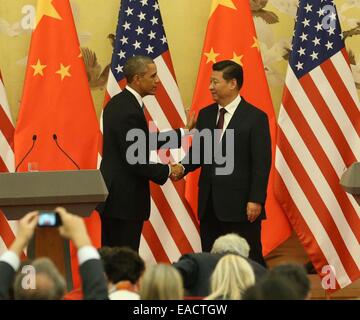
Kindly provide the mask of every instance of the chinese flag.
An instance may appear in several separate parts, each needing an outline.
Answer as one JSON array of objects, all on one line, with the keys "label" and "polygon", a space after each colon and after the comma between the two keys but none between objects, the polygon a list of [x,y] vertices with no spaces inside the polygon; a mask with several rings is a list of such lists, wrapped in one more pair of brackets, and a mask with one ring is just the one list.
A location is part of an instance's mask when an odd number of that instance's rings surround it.
[{"label": "chinese flag", "polygon": [[[244,84],[240,94],[249,102],[266,112],[269,118],[272,141],[272,169],[270,175],[266,205],[267,219],[263,223],[262,233],[263,253],[266,255],[290,236],[291,229],[287,219],[274,196],[273,184],[274,168],[274,157],[276,142],[276,118],[265,74],[250,8],[248,0],[213,0],[211,8],[198,76],[192,103],[192,110],[198,111],[213,102],[209,89],[209,82],[213,63],[223,60],[232,60],[242,65],[244,72]],[[188,175],[186,186],[186,196],[196,213],[197,211],[197,200],[198,190],[197,185],[199,170]]]},{"label": "chinese flag", "polygon": [[[70,5],[68,0],[37,0],[36,25],[32,35],[22,99],[15,134],[15,156],[17,165],[28,151],[33,141],[33,135],[37,135],[34,148],[17,171],[27,171],[27,163],[37,161],[40,171],[55,170],[77,170],[76,166],[71,162],[57,146],[53,138],[56,133],[58,143],[82,169],[95,169],[97,162],[97,147],[99,132],[99,127],[88,83],[79,43]],[[86,219],[87,225],[95,247],[100,245],[100,222],[97,214],[93,213],[91,217]],[[77,275],[77,266],[73,263],[73,274]],[[73,283],[77,284],[77,278]]]}]

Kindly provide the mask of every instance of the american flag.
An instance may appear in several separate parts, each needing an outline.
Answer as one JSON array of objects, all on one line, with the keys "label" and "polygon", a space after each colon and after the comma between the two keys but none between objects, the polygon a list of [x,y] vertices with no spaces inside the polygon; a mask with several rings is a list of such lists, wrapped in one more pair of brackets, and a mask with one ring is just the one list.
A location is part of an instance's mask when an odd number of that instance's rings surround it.
[{"label": "american flag", "polygon": [[[120,92],[125,85],[123,70],[124,63],[130,57],[136,55],[144,55],[149,56],[155,61],[160,81],[157,91],[156,96],[149,96],[144,99],[147,120],[156,122],[157,130],[182,127],[186,121],[185,112],[177,85],[158,3],[156,0],[122,0],[120,9],[114,49],[107,88],[107,93],[110,98]],[[151,212],[150,219],[144,226],[140,246],[140,254],[147,262],[171,262],[177,260],[181,254],[201,250],[197,223],[184,195],[185,181],[174,183],[169,180],[163,187],[151,183]],[[171,150],[171,156],[176,160],[180,160],[184,154],[184,150]]]},{"label": "american flag", "polygon": [[360,277],[360,208],[351,195],[345,193],[339,184],[339,180],[344,170],[354,162],[360,161],[360,113],[359,100],[350,68],[338,17],[333,1],[328,0],[314,1],[299,1],[299,5],[281,109],[278,120],[279,127],[276,154],[276,189],[278,199],[286,212],[300,240],[321,277],[335,276],[335,288],[329,285],[328,290],[345,287]]},{"label": "american flag", "polygon": [[[3,82],[2,77],[0,71],[0,172],[14,172],[14,153],[13,146],[14,126],[12,120]],[[13,221],[9,222],[0,210],[0,254],[10,246],[13,241],[16,230],[17,223]]]}]

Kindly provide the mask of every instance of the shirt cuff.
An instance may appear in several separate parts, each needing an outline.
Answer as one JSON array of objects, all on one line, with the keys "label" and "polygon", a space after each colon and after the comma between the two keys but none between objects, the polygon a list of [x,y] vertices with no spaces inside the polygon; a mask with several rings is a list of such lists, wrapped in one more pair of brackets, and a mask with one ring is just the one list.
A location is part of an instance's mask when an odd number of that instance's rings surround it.
[{"label": "shirt cuff", "polygon": [[0,258],[0,261],[4,262],[8,264],[13,268],[15,272],[19,269],[20,265],[20,259],[16,253],[12,251],[7,251],[3,253]]},{"label": "shirt cuff", "polygon": [[83,264],[84,263],[89,260],[95,259],[100,260],[100,256],[98,252],[95,247],[91,246],[84,246],[79,249],[77,253],[78,257],[79,265]]}]

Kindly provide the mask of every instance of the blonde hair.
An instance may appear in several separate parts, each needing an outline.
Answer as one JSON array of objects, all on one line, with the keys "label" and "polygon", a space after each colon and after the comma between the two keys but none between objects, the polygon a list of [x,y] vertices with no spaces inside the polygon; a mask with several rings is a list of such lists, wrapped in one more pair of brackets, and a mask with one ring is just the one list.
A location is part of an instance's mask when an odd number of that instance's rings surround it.
[{"label": "blonde hair", "polygon": [[228,253],[229,254],[237,254],[247,258],[249,255],[250,248],[248,242],[243,238],[237,234],[235,233],[230,233],[225,235],[224,235],[217,238],[214,243],[211,250],[211,253],[218,254]]},{"label": "blonde hair", "polygon": [[245,259],[240,256],[234,255],[226,255],[220,259],[214,270],[214,271],[211,277],[211,294],[206,298],[209,300],[220,298],[232,300],[237,300],[241,299],[242,293],[248,288],[255,284],[255,276],[251,266]]},{"label": "blonde hair", "polygon": [[146,271],[140,281],[140,288],[139,292],[141,300],[182,300],[184,295],[184,291],[182,279],[179,272],[175,268],[170,265],[162,264],[150,266]]}]

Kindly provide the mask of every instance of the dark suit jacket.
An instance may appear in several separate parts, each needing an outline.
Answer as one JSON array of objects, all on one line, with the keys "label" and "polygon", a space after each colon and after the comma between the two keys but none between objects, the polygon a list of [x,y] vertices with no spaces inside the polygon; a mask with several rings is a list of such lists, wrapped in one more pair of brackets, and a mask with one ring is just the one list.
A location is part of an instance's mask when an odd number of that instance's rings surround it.
[{"label": "dark suit jacket", "polygon": [[[104,110],[103,117],[103,157],[100,168],[109,192],[108,198],[105,203],[101,204],[98,208],[104,217],[117,218],[127,220],[148,220],[150,213],[150,195],[149,180],[159,184],[163,184],[167,181],[169,170],[167,165],[150,163],[149,158],[148,145],[146,145],[145,156],[143,163],[130,164],[126,156],[128,149],[134,142],[127,140],[127,134],[132,129],[140,129],[148,143],[150,135],[146,119],[137,100],[133,94],[127,90],[125,90],[112,98]],[[155,140],[156,144],[152,149],[156,149],[169,142],[169,136],[171,133],[176,136],[177,142],[170,147],[177,147],[181,142],[181,136],[180,129],[163,134],[156,134]]]},{"label": "dark suit jacket", "polygon": [[15,273],[14,269],[7,263],[2,261],[0,261],[0,300],[4,300],[9,299],[9,290],[12,285],[14,281]]},{"label": "dark suit jacket", "polygon": [[[267,114],[247,102],[242,98],[231,119],[221,141],[222,147],[226,151],[226,131],[234,129],[234,143],[229,145],[234,151],[234,171],[228,175],[215,175],[215,169],[222,166],[215,163],[206,164],[206,152],[211,152],[214,160],[214,149],[217,139],[213,144],[213,149],[202,140],[198,147],[194,144],[187,156],[182,162],[187,173],[201,167],[201,172],[198,184],[199,188],[198,211],[199,219],[203,218],[210,194],[212,195],[214,211],[218,219],[225,222],[247,222],[246,208],[248,202],[265,203],[267,186],[271,163],[271,141]],[[216,125],[218,110],[218,104],[213,104],[200,111],[197,122],[197,130],[209,129],[213,133]],[[200,165],[191,161],[193,154],[200,155]],[[264,205],[259,219],[265,219]],[[193,141],[197,141],[195,135]]]},{"label": "dark suit jacket", "polygon": [[83,293],[84,293],[83,298],[85,300],[109,300],[108,295],[107,282],[105,278],[105,273],[102,261],[98,259],[91,259],[80,265],[79,269],[82,281]]},{"label": "dark suit jacket", "polygon": [[[84,294],[84,300],[104,300],[108,299],[107,283],[104,275],[104,271],[103,266],[101,260],[97,259],[91,259],[80,265],[80,273],[82,281],[83,290]],[[8,263],[0,261],[0,300],[4,300],[9,298],[8,294],[10,288],[14,282],[15,274],[14,270]]]},{"label": "dark suit jacket", "polygon": [[[218,262],[225,254],[213,254],[211,253],[204,252],[200,253],[196,253],[183,255],[178,261],[172,265],[179,271],[182,276],[187,295],[195,297],[204,297],[210,295],[210,278]],[[254,272],[256,281],[266,274],[267,270],[259,264],[251,259],[245,258],[251,266]]]}]

